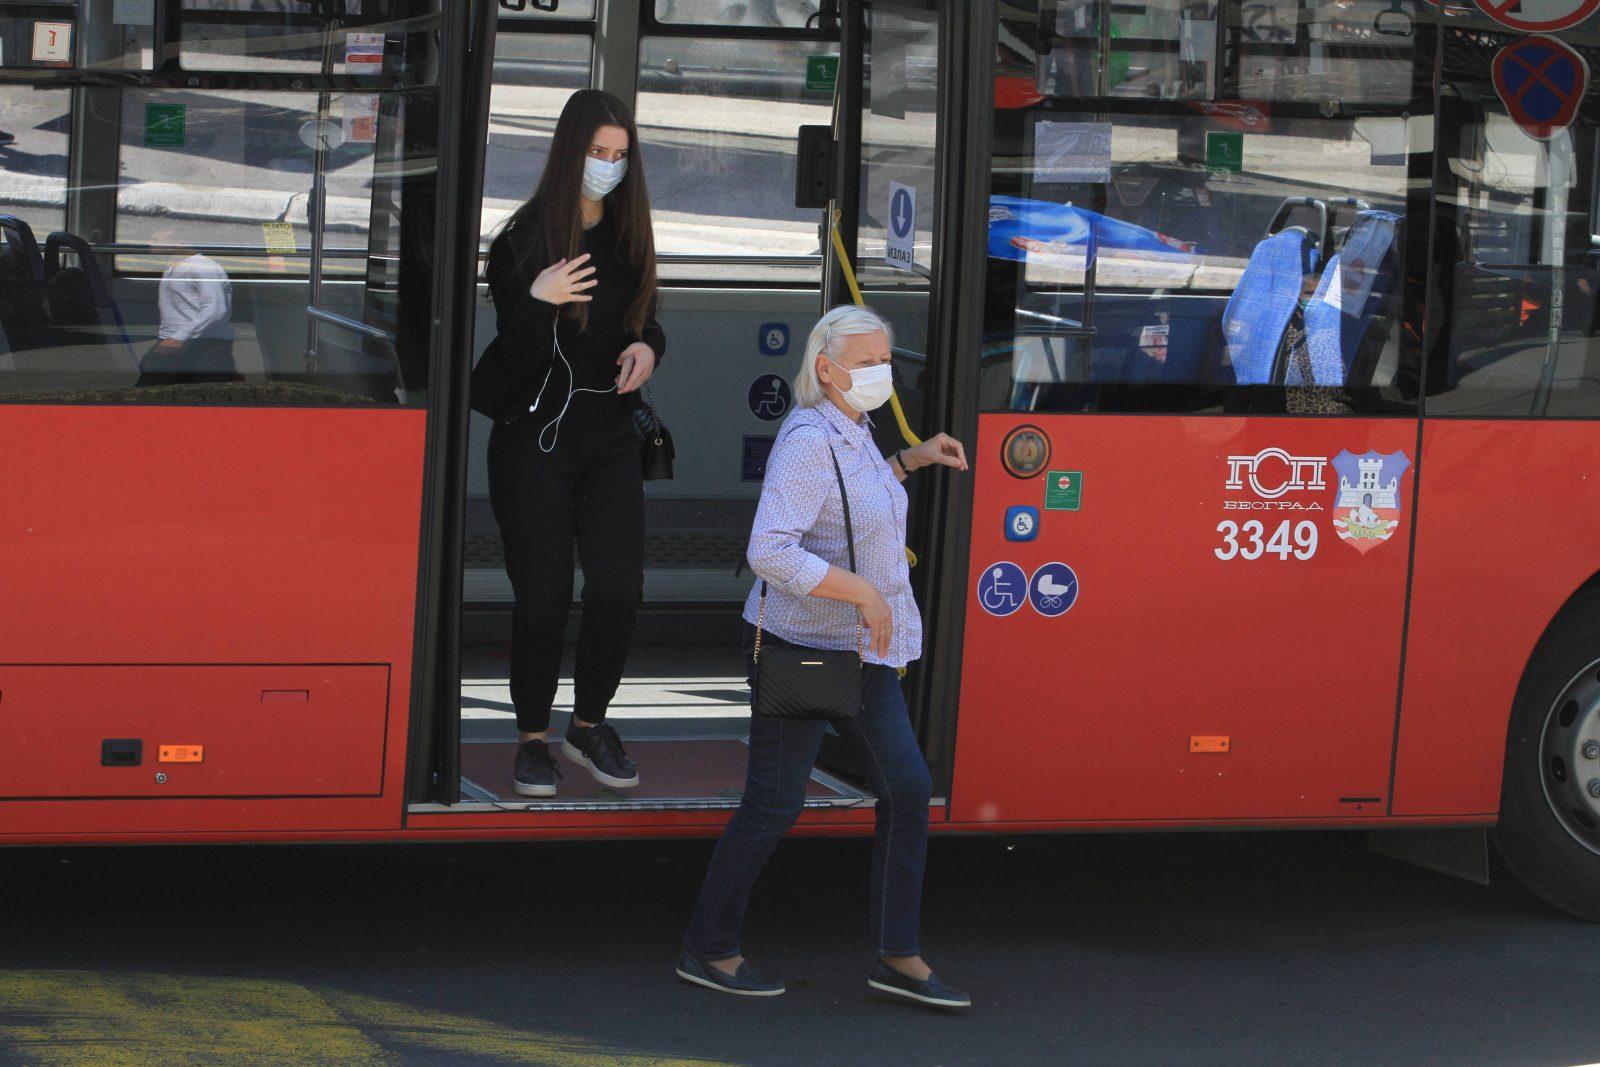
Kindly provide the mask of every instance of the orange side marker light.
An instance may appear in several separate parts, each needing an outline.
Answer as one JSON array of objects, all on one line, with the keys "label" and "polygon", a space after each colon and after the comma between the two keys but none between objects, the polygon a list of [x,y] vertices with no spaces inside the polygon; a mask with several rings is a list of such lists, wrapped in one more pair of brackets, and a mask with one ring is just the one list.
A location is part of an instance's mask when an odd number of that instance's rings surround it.
[{"label": "orange side marker light", "polygon": [[1197,735],[1189,737],[1189,753],[1203,753],[1222,754],[1230,751],[1230,737],[1225,735]]},{"label": "orange side marker light", "polygon": [[203,755],[204,745],[159,745],[158,750],[158,763],[198,763],[203,762]]}]

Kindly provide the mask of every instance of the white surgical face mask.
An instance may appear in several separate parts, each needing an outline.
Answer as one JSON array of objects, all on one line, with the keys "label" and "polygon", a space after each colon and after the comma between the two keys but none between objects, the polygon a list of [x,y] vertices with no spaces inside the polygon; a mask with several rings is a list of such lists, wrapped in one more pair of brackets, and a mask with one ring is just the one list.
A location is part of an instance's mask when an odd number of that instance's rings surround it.
[{"label": "white surgical face mask", "polygon": [[863,413],[872,411],[886,403],[893,390],[891,364],[884,363],[853,369],[844,368],[830,358],[835,367],[846,371],[850,376],[852,385],[848,391],[842,391],[845,401],[856,410]]},{"label": "white surgical face mask", "polygon": [[628,162],[626,158],[611,162],[594,157],[586,157],[583,180],[583,193],[589,200],[600,201],[618,186],[625,176]]}]

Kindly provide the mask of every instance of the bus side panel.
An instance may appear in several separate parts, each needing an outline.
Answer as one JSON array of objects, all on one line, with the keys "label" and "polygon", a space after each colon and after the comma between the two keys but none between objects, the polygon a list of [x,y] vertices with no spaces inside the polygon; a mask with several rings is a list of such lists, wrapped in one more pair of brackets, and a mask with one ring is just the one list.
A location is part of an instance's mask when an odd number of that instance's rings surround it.
[{"label": "bus side panel", "polygon": [[[982,416],[973,462],[972,556],[952,810],[956,822],[1306,819],[1381,817],[1388,786],[1397,692],[1410,521],[1408,456],[1415,450],[1415,420],[1318,419],[1019,414]],[[1344,541],[1339,468],[1370,452],[1392,456],[1382,473],[1404,500],[1390,536],[1357,546]],[[1048,507],[1075,503],[1048,472],[1022,480],[1001,469],[1002,442],[1008,431],[1027,423],[1042,429],[1054,447],[1046,470],[1080,472],[1076,511]],[[993,575],[1026,573],[1038,593],[1041,566],[1065,563],[1078,579],[1077,600],[1056,618],[1037,596],[1008,612]],[[1007,540],[1007,512],[1022,505],[1039,509],[1036,539]],[[1263,544],[1284,527],[1304,539]],[[1230,552],[1222,527],[1233,523],[1239,547]],[[1251,546],[1243,530],[1254,521],[1260,538]]]},{"label": "bus side panel", "polygon": [[[0,704],[32,715],[18,730],[54,730],[52,739],[28,749],[74,781],[53,782],[48,768],[30,767],[27,779],[46,783],[54,796],[106,798],[0,803],[0,834],[399,827],[420,523],[424,412],[404,410],[142,407],[9,406],[0,422],[0,452],[8,457],[6,520],[0,524],[0,583],[12,608],[0,620],[0,679],[11,670],[13,692],[0,685]],[[144,746],[137,767],[106,760],[96,723]],[[274,799],[272,760],[284,767],[282,793],[367,793],[364,799]],[[251,796],[232,800],[170,799],[157,773],[178,789]],[[201,754],[177,750],[162,764],[160,745],[202,746]],[[334,744],[362,749],[321,756],[318,750]],[[81,720],[50,725],[82,706]],[[75,681],[61,671],[76,665],[85,668]],[[115,775],[137,787],[101,781]]]},{"label": "bus side panel", "polygon": [[1516,689],[1536,643],[1560,606],[1600,565],[1600,426],[1592,422],[1476,421],[1426,421],[1404,691],[1399,729],[1393,813],[1399,815],[1497,813],[1509,715]]}]

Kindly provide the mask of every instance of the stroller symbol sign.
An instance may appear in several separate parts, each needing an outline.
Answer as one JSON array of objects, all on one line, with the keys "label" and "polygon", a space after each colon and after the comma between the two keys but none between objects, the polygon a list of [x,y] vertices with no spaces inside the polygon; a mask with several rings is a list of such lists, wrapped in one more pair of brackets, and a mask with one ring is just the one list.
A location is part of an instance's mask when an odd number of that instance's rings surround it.
[{"label": "stroller symbol sign", "polygon": [[1066,614],[1074,605],[1079,593],[1079,583],[1075,572],[1064,563],[1051,562],[1042,565],[1035,571],[1029,585],[1029,598],[1033,607],[1040,615],[1051,618]]}]

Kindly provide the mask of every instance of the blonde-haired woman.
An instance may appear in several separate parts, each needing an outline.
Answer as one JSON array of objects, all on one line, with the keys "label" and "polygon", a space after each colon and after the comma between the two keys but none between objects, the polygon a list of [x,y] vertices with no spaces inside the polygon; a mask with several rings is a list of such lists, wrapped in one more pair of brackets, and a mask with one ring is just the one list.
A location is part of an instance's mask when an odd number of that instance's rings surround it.
[{"label": "blonde-haired woman", "polygon": [[[898,671],[921,653],[921,621],[911,590],[905,553],[907,498],[900,482],[917,469],[935,464],[967,470],[963,446],[945,433],[886,457],[876,449],[868,413],[886,402],[891,392],[891,330],[884,318],[867,308],[840,307],[823,316],[812,331],[796,375],[797,408],[785,422],[771,451],[747,555],[757,579],[744,608],[747,652],[752,648],[762,585],[767,586],[762,642],[822,649],[850,649],[856,640],[858,618],[867,626],[860,714],[835,726],[868,768],[877,797],[870,900],[871,934],[877,959],[867,979],[872,988],[940,1007],[967,1007],[970,998],[940,982],[920,956],[919,919],[928,830],[929,774],[910,725]],[[763,977],[740,953],[739,934],[748,895],[765,861],[802,810],[807,783],[825,731],[824,722],[752,716],[747,781],[741,804],[715,850],[676,969],[681,978],[722,992],[767,997],[784,993],[783,983]],[[848,495],[856,569],[845,569],[849,556],[840,478]]]}]

